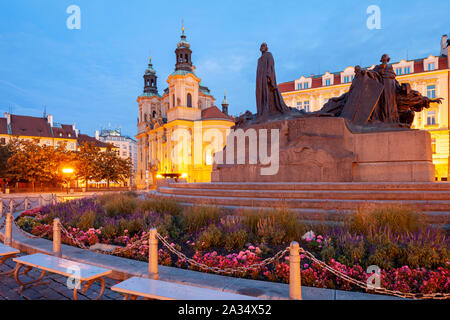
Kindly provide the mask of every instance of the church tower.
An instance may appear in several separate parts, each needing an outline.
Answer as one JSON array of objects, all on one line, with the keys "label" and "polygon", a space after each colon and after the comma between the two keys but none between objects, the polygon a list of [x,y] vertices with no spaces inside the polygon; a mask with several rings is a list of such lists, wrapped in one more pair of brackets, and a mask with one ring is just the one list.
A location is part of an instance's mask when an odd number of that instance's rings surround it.
[{"label": "church tower", "polygon": [[184,25],[182,28],[182,32],[181,39],[177,45],[177,47],[175,51],[176,56],[176,60],[175,71],[183,70],[186,71],[191,72],[193,71],[192,64],[191,55],[192,57],[192,52],[190,48],[190,43],[186,40],[186,36],[184,32]]},{"label": "church tower", "polygon": [[149,63],[147,68],[143,77],[144,79],[144,93],[149,95],[153,94],[157,95],[158,94],[157,85],[157,78],[156,73],[151,62],[151,58],[149,58]]}]

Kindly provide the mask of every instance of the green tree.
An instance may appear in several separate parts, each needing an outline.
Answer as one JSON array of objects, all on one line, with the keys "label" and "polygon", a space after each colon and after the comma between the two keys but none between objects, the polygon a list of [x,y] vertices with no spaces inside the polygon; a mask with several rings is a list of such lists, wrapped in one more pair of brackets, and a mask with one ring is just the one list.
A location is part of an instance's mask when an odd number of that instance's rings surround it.
[{"label": "green tree", "polygon": [[16,181],[27,181],[31,183],[34,191],[36,183],[53,183],[61,180],[58,170],[60,164],[61,152],[62,152],[61,148],[54,149],[52,146],[40,146],[36,141],[20,140],[16,145],[12,146],[12,153],[7,162],[8,169],[7,169],[9,177]]},{"label": "green tree", "polygon": [[119,156],[117,151],[113,150],[110,145],[104,152],[101,152],[97,161],[97,166],[98,170],[97,181],[107,180],[108,189],[111,182],[119,183],[124,182],[131,176],[132,165],[131,158],[123,159]]},{"label": "green tree", "polygon": [[83,179],[81,180],[85,182],[87,189],[88,185],[88,181],[97,180],[99,173],[99,169],[98,167],[101,150],[95,146],[95,143],[91,142],[86,142],[80,145],[80,149],[77,155],[76,168],[76,172],[77,178]]}]

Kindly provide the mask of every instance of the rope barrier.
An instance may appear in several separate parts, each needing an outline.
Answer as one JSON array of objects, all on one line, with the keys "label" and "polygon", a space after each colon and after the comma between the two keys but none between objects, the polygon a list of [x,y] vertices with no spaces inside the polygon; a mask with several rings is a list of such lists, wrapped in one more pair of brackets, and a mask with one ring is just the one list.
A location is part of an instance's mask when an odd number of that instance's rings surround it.
[{"label": "rope barrier", "polygon": [[222,269],[217,267],[211,267],[204,264],[198,262],[188,257],[173,247],[157,232],[157,237],[163,244],[170,251],[184,261],[201,269],[211,271],[217,273],[225,273],[225,274],[246,272],[250,270],[254,270],[267,265],[273,263],[281,258],[289,251],[289,246],[285,249],[280,251],[272,257],[268,258],[261,262],[257,264],[250,265],[245,267],[231,268],[226,268]]}]

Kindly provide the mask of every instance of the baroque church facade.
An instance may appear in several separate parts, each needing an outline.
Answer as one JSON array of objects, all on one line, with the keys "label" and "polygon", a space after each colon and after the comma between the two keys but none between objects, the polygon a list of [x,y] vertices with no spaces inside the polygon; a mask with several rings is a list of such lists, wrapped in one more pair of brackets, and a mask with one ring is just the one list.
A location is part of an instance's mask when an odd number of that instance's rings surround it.
[{"label": "baroque church facade", "polygon": [[175,70],[167,79],[168,87],[164,90],[162,96],[158,93],[157,76],[150,59],[148,67],[144,72],[144,91],[137,99],[139,109],[137,142],[138,148],[138,165],[136,177],[136,184],[138,188],[147,188],[156,184],[156,180],[168,177],[176,177],[185,179],[189,182],[209,182],[211,178],[212,165],[214,153],[223,149],[228,132],[234,124],[234,118],[228,115],[228,103],[225,96],[222,105],[222,111],[215,106],[215,99],[211,94],[209,89],[201,83],[201,79],[195,74],[195,68],[192,62],[192,51],[183,29],[181,38],[177,45],[175,52],[176,59]]}]

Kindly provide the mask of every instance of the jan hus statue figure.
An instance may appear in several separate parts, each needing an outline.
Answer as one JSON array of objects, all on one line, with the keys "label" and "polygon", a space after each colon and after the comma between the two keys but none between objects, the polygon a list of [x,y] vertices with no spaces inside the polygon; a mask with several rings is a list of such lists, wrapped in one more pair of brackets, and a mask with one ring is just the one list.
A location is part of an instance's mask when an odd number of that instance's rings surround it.
[{"label": "jan hus statue figure", "polygon": [[256,81],[256,93],[257,113],[257,117],[261,117],[266,118],[271,115],[278,114],[284,114],[292,109],[285,104],[277,85],[274,62],[274,58],[270,52],[268,52],[268,47],[266,43],[263,43],[260,48],[262,54],[258,61]]}]

